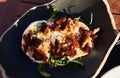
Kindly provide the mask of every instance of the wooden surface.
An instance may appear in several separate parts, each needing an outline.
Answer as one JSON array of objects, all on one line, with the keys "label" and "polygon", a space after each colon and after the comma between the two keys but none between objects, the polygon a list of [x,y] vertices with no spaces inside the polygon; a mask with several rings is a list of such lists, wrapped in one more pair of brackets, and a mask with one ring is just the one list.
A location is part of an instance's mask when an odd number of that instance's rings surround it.
[{"label": "wooden surface", "polygon": [[[2,35],[4,31],[12,25],[17,19],[29,9],[34,6],[42,4],[48,2],[52,1],[50,0],[7,0],[6,2],[2,3],[0,3],[0,36]],[[112,14],[114,17],[116,25],[118,30],[120,30],[120,0],[108,0],[111,10]]]},{"label": "wooden surface", "polygon": [[2,35],[5,30],[9,27],[23,14],[29,9],[34,6],[39,5],[50,1],[52,0],[8,0],[4,3],[0,3],[0,37]]},{"label": "wooden surface", "polygon": [[120,30],[120,0],[108,0],[111,10],[112,13],[114,17],[116,25],[118,30]]}]

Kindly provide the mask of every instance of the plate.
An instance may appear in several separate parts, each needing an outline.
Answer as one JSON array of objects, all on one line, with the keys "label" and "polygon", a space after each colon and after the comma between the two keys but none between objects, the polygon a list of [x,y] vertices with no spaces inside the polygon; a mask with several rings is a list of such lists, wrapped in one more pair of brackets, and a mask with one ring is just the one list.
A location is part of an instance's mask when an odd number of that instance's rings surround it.
[{"label": "plate", "polygon": [[117,66],[111,69],[102,76],[101,78],[119,78],[120,76],[120,72],[119,74],[120,70],[120,65],[118,66]]},{"label": "plate", "polygon": [[60,13],[60,16],[62,16],[66,15],[72,18],[75,17],[79,17],[79,16],[87,23],[91,22],[90,21],[91,12],[93,15],[93,19],[92,26],[93,28],[98,27],[100,27],[101,31],[97,34],[99,35],[95,42],[95,47],[90,54],[84,57],[83,60],[83,61],[85,65],[83,67],[79,65],[73,63],[63,67],[57,67],[47,71],[51,74],[51,77],[49,78],[95,78],[100,72],[100,71],[104,65],[111,51],[118,39],[120,34],[119,33],[116,29],[115,25],[114,20],[110,11],[109,5],[108,4],[106,0],[61,0],[57,0],[46,4],[34,7],[29,10],[22,16],[1,36],[0,41],[0,61],[1,65],[5,68],[6,72],[7,75],[12,78],[42,78],[37,68],[38,65],[28,58],[22,50],[21,47],[21,40],[22,34],[29,24],[35,21],[42,20],[43,20],[49,17],[51,9],[49,7],[52,5],[56,6],[58,9]]}]

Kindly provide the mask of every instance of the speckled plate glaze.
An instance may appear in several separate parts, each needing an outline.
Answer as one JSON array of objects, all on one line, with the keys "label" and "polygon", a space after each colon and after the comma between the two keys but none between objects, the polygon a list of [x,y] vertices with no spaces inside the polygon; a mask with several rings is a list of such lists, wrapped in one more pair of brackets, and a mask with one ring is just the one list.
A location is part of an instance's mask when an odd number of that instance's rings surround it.
[{"label": "speckled plate glaze", "polygon": [[91,13],[93,14],[93,19],[92,26],[93,28],[98,27],[100,27],[101,31],[97,34],[99,35],[95,42],[95,47],[90,54],[84,57],[83,60],[85,66],[82,67],[82,66],[75,64],[70,64],[64,67],[57,67],[47,71],[52,74],[50,78],[94,78],[99,74],[105,63],[111,51],[119,38],[120,34],[116,29],[116,28],[112,14],[111,14],[109,6],[107,0],[57,0],[46,4],[34,7],[29,10],[21,17],[1,36],[0,41],[0,61],[1,65],[5,68],[6,72],[7,75],[11,78],[43,78],[40,74],[37,68],[37,64],[28,58],[22,50],[21,47],[21,42],[22,34],[29,24],[35,21],[41,20],[45,20],[50,15],[50,11],[49,6],[51,5],[55,5],[58,9],[60,13],[61,16],[67,15],[70,17],[76,17],[80,16],[86,23],[89,23],[90,19]]}]

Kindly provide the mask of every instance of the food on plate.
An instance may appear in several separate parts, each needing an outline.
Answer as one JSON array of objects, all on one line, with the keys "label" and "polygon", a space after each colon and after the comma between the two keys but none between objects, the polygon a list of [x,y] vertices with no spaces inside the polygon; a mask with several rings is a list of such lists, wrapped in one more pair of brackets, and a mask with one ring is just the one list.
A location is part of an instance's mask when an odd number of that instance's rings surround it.
[{"label": "food on plate", "polygon": [[42,64],[48,64],[54,66],[62,66],[66,65],[70,62],[74,62],[78,63],[79,62],[75,59],[88,55],[92,49],[93,49],[95,45],[94,46],[94,41],[97,37],[97,32],[99,32],[100,28],[96,28],[92,30],[90,30],[88,26],[82,22],[76,19],[69,18],[65,17],[55,20],[51,20],[53,21],[46,20],[36,21],[32,23],[27,27],[22,36],[22,49],[26,54],[28,56],[35,62]]}]

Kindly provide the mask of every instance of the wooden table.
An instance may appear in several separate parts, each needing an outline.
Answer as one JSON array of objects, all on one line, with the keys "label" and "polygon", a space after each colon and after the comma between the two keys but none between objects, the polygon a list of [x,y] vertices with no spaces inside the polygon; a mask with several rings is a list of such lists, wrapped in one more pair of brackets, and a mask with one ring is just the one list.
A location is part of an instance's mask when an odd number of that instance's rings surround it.
[{"label": "wooden table", "polygon": [[[8,1],[4,3],[0,3],[0,36],[2,35],[4,31],[14,23],[19,17],[29,9],[34,6],[42,4],[48,2],[52,1],[50,0],[6,0]],[[120,30],[120,0],[108,0],[111,10],[112,14],[114,17],[117,29]],[[102,69],[105,70],[105,69],[106,68]]]}]

